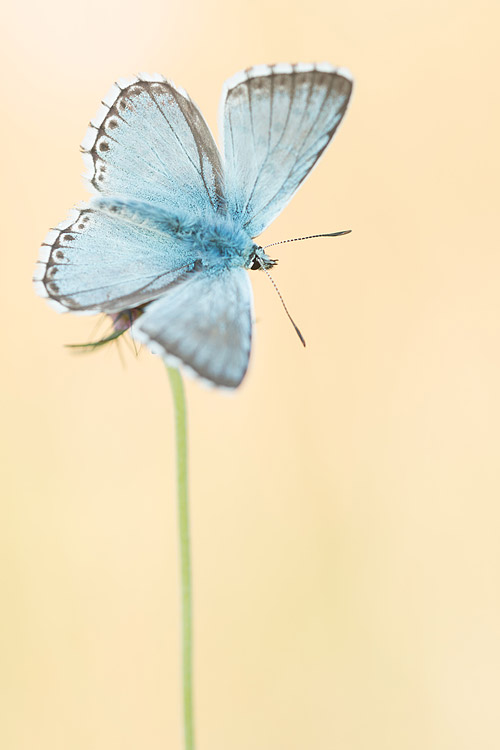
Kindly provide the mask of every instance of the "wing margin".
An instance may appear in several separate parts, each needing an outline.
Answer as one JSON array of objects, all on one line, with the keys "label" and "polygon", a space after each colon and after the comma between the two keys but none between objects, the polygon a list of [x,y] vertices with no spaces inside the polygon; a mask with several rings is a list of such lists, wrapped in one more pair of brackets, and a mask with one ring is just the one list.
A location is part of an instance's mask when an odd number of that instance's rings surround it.
[{"label": "wing margin", "polygon": [[164,295],[149,305],[142,316],[133,324],[131,334],[136,340],[147,345],[152,352],[161,356],[169,364],[183,367],[189,374],[202,380],[205,384],[225,389],[234,389],[242,382],[248,367],[252,340],[253,318],[253,295],[248,274],[242,267],[212,271],[195,271],[179,282]]},{"label": "wing margin", "polygon": [[224,185],[221,158],[210,130],[200,111],[184,90],[176,86],[161,75],[143,73],[133,77],[118,79],[105,96],[97,113],[90,123],[81,145],[86,170],[84,176],[91,192],[119,195],[163,204],[172,209],[179,208],[196,212],[225,210]]},{"label": "wing margin", "polygon": [[254,238],[278,215],[313,168],[333,137],[346,111],[352,91],[352,75],[344,68],[336,68],[327,63],[293,65],[283,63],[272,66],[260,65],[238,73],[227,81],[224,86],[219,110],[219,127],[223,140],[229,210],[235,214]]}]

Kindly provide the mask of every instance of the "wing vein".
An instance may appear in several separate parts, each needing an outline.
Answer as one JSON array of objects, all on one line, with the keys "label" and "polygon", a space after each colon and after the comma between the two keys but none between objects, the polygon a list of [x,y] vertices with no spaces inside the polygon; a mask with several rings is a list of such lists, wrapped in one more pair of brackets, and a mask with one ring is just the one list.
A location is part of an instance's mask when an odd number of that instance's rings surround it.
[{"label": "wing vein", "polygon": [[164,272],[127,278],[123,277],[118,281],[88,289],[82,289],[70,292],[64,292],[64,294],[58,295],[50,295],[55,299],[63,299],[67,297],[99,291],[135,281],[144,280],[148,278],[152,279],[142,286],[134,289],[134,294],[142,292],[149,286],[156,281],[169,274],[188,268],[194,264],[190,263],[174,269],[170,269]]},{"label": "wing vein", "polygon": [[[333,85],[333,75],[332,79],[321,104],[318,114],[305,135],[302,139],[299,149],[297,149],[297,156],[293,164],[278,190],[268,199],[266,203],[262,206],[246,221],[245,226],[255,219],[260,214],[273,202],[283,189],[284,186],[293,174],[302,156],[302,149],[322,112],[326,101]],[[306,172],[298,184],[300,184],[308,173]],[[312,91],[313,80],[311,83],[310,93]],[[304,112],[300,123],[302,124],[304,117]],[[322,153],[320,152],[317,156],[316,161]],[[308,101],[309,101],[310,94],[309,92]]]},{"label": "wing vein", "polygon": [[[160,106],[153,92],[149,92],[151,97],[162,116],[165,120],[167,124],[188,160],[190,162],[198,176],[201,176],[199,171],[184,145],[175,131],[167,117],[165,113]],[[179,105],[176,98],[177,105],[184,118],[189,126],[189,123],[182,109]]]}]

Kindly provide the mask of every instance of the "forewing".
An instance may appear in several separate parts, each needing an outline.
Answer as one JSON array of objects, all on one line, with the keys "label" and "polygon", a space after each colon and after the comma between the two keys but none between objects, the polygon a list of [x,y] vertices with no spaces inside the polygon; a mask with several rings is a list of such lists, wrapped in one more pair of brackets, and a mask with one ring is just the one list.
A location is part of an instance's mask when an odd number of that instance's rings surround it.
[{"label": "forewing", "polygon": [[229,208],[233,214],[239,217],[251,236],[255,237],[279,214],[317,161],[332,138],[347,108],[352,88],[352,81],[349,72],[324,63],[316,65],[300,64],[296,65],[280,64],[272,66],[258,66],[238,74],[226,82],[221,100],[220,127],[223,132],[226,188]]},{"label": "forewing", "polygon": [[126,221],[90,206],[71,211],[67,220],[49,232],[41,248],[34,279],[37,292],[48,299],[59,311],[102,312],[116,312],[138,306],[157,297],[171,284],[193,266],[195,259],[182,242],[142,225]]},{"label": "forewing", "polygon": [[154,353],[162,355],[167,361],[176,364],[182,363],[185,367],[209,383],[226,388],[236,388],[241,382],[247,369],[251,345],[252,325],[252,292],[248,275],[245,270],[239,268],[211,273],[200,271],[190,275],[148,306],[144,314],[137,320],[132,329],[134,338],[146,344]]},{"label": "forewing", "polygon": [[82,144],[87,171],[85,175],[94,190],[110,195],[125,196],[164,205],[171,210],[179,209],[195,214],[208,210],[219,210],[223,204],[223,189],[221,159],[210,131],[197,107],[184,92],[158,74],[118,80],[105,97],[96,116],[91,122]]}]

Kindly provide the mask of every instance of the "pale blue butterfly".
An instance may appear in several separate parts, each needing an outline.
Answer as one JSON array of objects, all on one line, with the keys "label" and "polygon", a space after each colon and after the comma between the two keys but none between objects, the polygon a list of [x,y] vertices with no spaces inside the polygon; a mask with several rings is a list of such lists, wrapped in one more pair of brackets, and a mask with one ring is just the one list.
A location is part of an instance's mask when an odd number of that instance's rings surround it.
[{"label": "pale blue butterfly", "polygon": [[352,89],[350,72],[324,64],[257,66],[233,76],[224,86],[220,108],[220,128],[223,133],[224,161],[219,153],[205,120],[188,95],[158,74],[118,80],[107,94],[82,143],[89,184],[96,197],[71,212],[67,220],[49,232],[42,246],[35,278],[36,290],[60,311],[116,314],[126,310],[144,310],[131,327],[134,337],[171,363],[178,364],[212,384],[233,389],[241,383],[248,366],[253,326],[252,295],[247,269],[269,268],[274,263],[254,240],[283,209],[330,142],[346,110]]}]

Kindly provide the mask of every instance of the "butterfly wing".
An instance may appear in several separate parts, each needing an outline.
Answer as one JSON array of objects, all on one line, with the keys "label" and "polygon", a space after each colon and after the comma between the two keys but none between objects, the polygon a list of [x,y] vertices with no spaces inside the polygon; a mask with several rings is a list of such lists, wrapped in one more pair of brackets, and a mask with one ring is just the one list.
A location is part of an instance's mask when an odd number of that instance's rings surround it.
[{"label": "butterfly wing", "polygon": [[240,384],[247,370],[251,345],[253,308],[251,287],[248,275],[243,268],[227,270],[194,272],[171,288],[164,296],[148,305],[145,312],[134,324],[132,330],[134,338],[146,344],[153,351],[174,364],[180,363],[206,381],[221,387],[234,388]]},{"label": "butterfly wing", "polygon": [[36,291],[60,311],[101,312],[111,313],[138,306],[157,297],[181,275],[193,265],[196,258],[182,242],[154,229],[154,222],[133,222],[90,206],[73,210],[66,221],[49,231],[41,248],[34,278]]},{"label": "butterfly wing", "polygon": [[[91,190],[105,196],[118,196],[169,212],[173,215],[199,217],[224,209],[222,170],[220,156],[208,127],[198,109],[185,93],[158,74],[118,80],[107,94],[82,143],[83,155]],[[58,310],[113,312],[139,305],[156,297],[194,260],[182,242],[119,219],[90,206],[72,213],[71,217],[49,232],[42,246],[35,276],[36,289],[41,296],[48,297]]]},{"label": "butterfly wing", "polygon": [[296,65],[282,64],[271,66],[257,66],[234,76],[226,82],[221,101],[219,124],[223,134],[227,192],[229,209],[242,223],[252,237],[257,236],[281,211],[313,167],[332,138],[347,108],[352,88],[352,81],[349,72],[323,63],[316,65],[300,64]]},{"label": "butterfly wing", "polygon": [[[228,209],[254,237],[279,213],[316,162],[333,135],[345,111],[352,87],[347,75],[328,66],[277,66],[252,69],[229,80],[223,105],[226,170],[224,187],[220,157],[205,121],[190,98],[159,75],[118,81],[106,97],[82,144],[91,188],[104,198],[80,209],[50,233],[43,244],[35,279],[39,292],[62,310],[113,313],[148,303],[145,312],[134,324],[134,335],[168,360],[180,362],[208,382],[232,389],[241,383],[248,365],[252,331],[252,295],[248,276],[243,268],[217,268],[198,270],[188,244],[157,230],[164,220],[151,218],[157,209],[181,217],[201,217]],[[142,204],[153,209],[137,221],[108,212],[105,197],[115,197],[132,214]]]},{"label": "butterfly wing", "polygon": [[217,210],[224,204],[222,169],[220,156],[210,131],[199,110],[186,93],[158,74],[142,76],[118,80],[105,97],[98,112],[91,122],[82,144],[84,160],[87,168],[86,176],[92,190],[109,195],[125,196],[163,205],[173,211],[177,209],[198,215],[206,209]]}]

